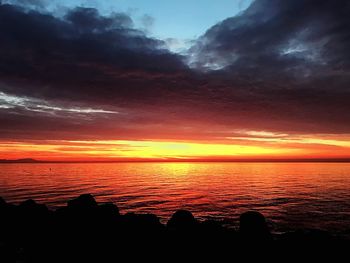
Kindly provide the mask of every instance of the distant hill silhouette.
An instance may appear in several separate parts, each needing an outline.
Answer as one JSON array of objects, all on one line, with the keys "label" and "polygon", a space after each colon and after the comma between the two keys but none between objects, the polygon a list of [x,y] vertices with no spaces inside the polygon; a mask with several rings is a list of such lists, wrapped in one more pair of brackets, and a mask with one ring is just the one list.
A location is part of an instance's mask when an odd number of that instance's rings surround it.
[{"label": "distant hill silhouette", "polygon": [[0,163],[36,163],[40,162],[40,161],[30,158],[24,158],[22,159],[0,159]]}]

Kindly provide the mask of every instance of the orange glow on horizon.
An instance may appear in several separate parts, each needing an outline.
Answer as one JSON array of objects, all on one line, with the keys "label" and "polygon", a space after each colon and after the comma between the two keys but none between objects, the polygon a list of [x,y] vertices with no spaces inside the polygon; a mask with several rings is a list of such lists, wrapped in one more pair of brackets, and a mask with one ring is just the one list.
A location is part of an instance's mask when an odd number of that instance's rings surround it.
[{"label": "orange glow on horizon", "polygon": [[226,137],[220,142],[180,141],[142,140],[68,140],[46,141],[4,141],[0,143],[0,159],[34,158],[40,160],[71,161],[116,160],[159,160],[216,159],[220,160],[245,158],[249,159],[260,158],[272,159],[285,158],[350,158],[350,142],[349,137],[320,136],[316,137],[304,136],[294,136],[283,134],[277,134],[266,132],[256,132],[248,131],[240,137]]}]

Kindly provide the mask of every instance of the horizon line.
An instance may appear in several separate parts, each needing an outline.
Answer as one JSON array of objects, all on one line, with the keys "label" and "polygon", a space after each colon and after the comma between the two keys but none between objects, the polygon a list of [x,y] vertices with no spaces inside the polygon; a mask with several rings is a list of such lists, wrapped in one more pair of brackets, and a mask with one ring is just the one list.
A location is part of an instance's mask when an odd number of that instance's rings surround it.
[{"label": "horizon line", "polygon": [[168,163],[172,163],[176,162],[180,163],[191,162],[213,162],[222,163],[226,162],[247,163],[251,162],[272,163],[279,163],[283,162],[292,163],[313,163],[311,162],[318,163],[350,163],[350,158],[289,158],[271,159],[265,158],[243,159],[132,159],[100,160],[40,160],[29,158],[23,158],[19,159],[0,159],[0,163]]}]

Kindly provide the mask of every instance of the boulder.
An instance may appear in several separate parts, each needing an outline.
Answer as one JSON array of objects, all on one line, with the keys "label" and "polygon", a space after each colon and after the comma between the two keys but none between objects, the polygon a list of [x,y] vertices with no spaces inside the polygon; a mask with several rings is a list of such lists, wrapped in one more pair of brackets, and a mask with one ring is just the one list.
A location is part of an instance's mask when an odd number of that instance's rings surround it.
[{"label": "boulder", "polygon": [[81,210],[82,209],[86,210],[89,209],[93,209],[97,207],[97,203],[94,198],[91,194],[83,194],[78,197],[69,201],[68,202],[68,208],[73,209],[77,209]]},{"label": "boulder", "polygon": [[167,227],[169,228],[176,229],[182,230],[180,229],[185,229],[187,230],[196,228],[198,224],[198,222],[194,217],[191,212],[190,212],[186,210],[179,210],[175,212],[167,223]]},{"label": "boulder", "polygon": [[250,211],[243,213],[240,217],[240,226],[239,231],[242,236],[244,239],[257,240],[267,240],[271,238],[271,235],[268,228],[265,218],[261,213],[254,211]]}]

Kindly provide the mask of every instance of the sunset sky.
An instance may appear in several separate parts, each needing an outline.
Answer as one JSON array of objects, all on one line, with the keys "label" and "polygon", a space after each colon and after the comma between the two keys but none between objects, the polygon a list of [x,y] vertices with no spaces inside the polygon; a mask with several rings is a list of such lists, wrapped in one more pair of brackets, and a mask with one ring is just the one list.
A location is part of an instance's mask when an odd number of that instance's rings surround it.
[{"label": "sunset sky", "polygon": [[0,159],[34,158],[40,160],[70,161],[119,160],[202,160],[350,158],[350,0],[285,0],[155,1],[132,0],[98,1],[0,0]]}]

